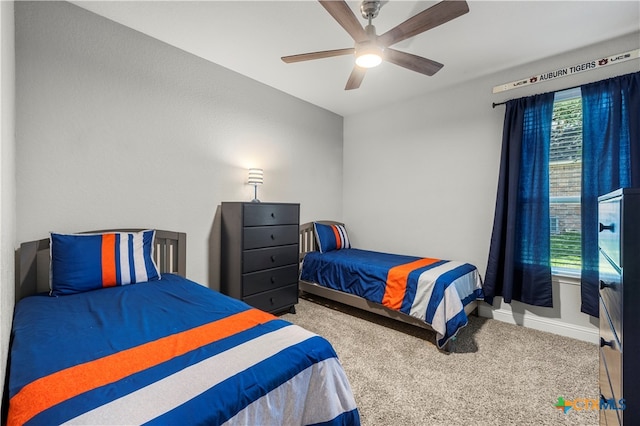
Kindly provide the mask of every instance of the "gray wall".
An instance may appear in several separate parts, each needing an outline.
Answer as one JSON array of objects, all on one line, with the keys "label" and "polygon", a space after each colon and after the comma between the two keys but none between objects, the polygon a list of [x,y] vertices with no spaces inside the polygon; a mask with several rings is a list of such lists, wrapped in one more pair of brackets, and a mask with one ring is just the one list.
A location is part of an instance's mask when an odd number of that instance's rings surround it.
[{"label": "gray wall", "polygon": [[[638,59],[492,96],[492,87],[528,76],[619,53],[640,47],[640,35],[636,33],[628,36],[488,76],[481,76],[460,86],[444,88],[438,92],[385,108],[345,118],[344,149],[344,216],[353,244],[363,248],[466,261],[476,264],[484,277],[486,267],[495,205],[504,112],[503,105],[492,109],[491,103],[533,94],[557,90],[639,70]],[[575,280],[556,279],[554,309],[539,309],[515,302],[512,306],[496,302],[496,310],[484,309],[485,315],[591,340],[597,337],[596,321],[579,312],[579,289]]]},{"label": "gray wall", "polygon": [[14,132],[15,128],[15,83],[14,16],[14,7],[13,2],[1,1],[0,6],[0,92],[1,96],[0,111],[0,383],[4,383],[13,310],[14,292],[14,269],[15,225],[15,166],[14,162],[15,142]]},{"label": "gray wall", "polygon": [[56,2],[17,2],[16,7],[17,125],[17,240],[24,241],[46,237],[49,231],[70,232],[119,227],[145,227],[187,231],[187,276],[194,280],[218,289],[217,275],[219,208],[220,201],[252,200],[253,188],[246,183],[248,167],[263,167],[266,183],[258,189],[261,201],[301,202],[301,219],[306,222],[316,217],[341,218],[343,118],[68,3]]}]

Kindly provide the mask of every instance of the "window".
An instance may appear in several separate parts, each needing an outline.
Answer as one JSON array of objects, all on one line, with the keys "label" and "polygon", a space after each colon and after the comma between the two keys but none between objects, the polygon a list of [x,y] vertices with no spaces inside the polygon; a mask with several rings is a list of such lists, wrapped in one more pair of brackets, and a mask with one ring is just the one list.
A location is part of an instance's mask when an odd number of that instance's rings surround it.
[{"label": "window", "polygon": [[551,254],[551,264],[554,273],[567,274],[579,273],[581,268],[581,209],[580,200],[581,194],[582,154],[582,102],[579,88],[556,92],[552,120],[551,141],[549,159],[550,186]]}]

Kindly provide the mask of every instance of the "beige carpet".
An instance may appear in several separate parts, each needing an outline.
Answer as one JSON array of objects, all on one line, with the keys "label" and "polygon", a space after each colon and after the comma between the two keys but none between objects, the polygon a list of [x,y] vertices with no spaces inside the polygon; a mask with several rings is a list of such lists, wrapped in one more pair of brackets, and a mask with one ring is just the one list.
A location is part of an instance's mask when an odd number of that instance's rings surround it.
[{"label": "beige carpet", "polygon": [[358,404],[362,425],[598,425],[598,411],[572,409],[565,413],[555,407],[559,397],[569,400],[598,397],[598,348],[594,344],[484,318],[472,317],[468,326],[461,331],[451,353],[443,353],[434,344],[434,333],[315,297],[309,300],[301,299],[296,314],[284,314],[283,318],[325,337],[332,343],[345,369]]}]

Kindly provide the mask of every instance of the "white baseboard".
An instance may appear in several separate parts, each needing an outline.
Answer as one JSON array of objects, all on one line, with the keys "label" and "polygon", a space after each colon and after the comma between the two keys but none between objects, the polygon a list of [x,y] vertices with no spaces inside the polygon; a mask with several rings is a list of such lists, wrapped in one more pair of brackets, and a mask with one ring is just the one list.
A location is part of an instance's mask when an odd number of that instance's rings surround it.
[{"label": "white baseboard", "polygon": [[552,319],[535,316],[529,316],[502,309],[496,309],[480,304],[478,308],[478,315],[482,317],[495,319],[504,322],[519,325],[538,330],[552,333],[596,344],[599,343],[599,330],[595,327],[591,328],[573,324],[570,324]]}]

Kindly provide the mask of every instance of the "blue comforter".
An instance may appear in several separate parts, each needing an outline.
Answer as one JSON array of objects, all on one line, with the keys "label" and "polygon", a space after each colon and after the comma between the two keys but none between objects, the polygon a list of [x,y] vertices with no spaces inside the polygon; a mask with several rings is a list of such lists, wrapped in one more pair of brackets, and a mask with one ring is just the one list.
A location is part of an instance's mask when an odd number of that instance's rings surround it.
[{"label": "blue comforter", "polygon": [[165,274],[161,280],[121,287],[107,288],[63,297],[31,296],[17,303],[14,320],[9,377],[9,425],[28,424],[261,424],[359,424],[358,412],[346,377],[331,345],[321,337],[290,323],[175,275]]},{"label": "blue comforter", "polygon": [[356,249],[342,249],[324,253],[310,252],[305,255],[301,272],[301,279],[347,293],[356,295],[420,319],[430,325],[437,333],[436,341],[439,347],[443,347],[468,321],[464,308],[469,303],[482,297],[482,283],[476,267],[467,263],[436,259],[392,254]]}]

